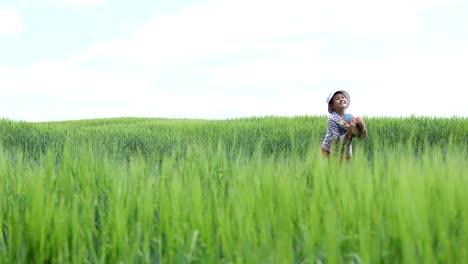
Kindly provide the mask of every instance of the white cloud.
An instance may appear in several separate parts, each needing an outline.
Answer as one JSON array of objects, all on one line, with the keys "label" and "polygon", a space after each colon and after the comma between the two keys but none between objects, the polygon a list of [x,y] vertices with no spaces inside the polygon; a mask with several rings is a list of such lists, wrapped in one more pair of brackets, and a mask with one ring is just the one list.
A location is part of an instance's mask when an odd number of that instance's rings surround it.
[{"label": "white cloud", "polygon": [[65,5],[78,6],[95,6],[103,3],[106,0],[52,0],[55,1],[57,3]]},{"label": "white cloud", "polygon": [[84,68],[79,65],[61,61],[45,61],[22,68],[4,67],[0,69],[0,86],[5,88],[0,99],[0,104],[4,107],[2,114],[7,117],[17,119],[33,121],[84,118],[89,112],[89,116],[103,117],[111,113],[118,114],[124,114],[123,110],[129,104],[152,93],[151,83],[137,75],[124,71],[119,70]]},{"label": "white cloud", "polygon": [[[244,0],[218,0],[177,13],[158,16],[143,26],[132,31],[128,39],[104,42],[100,42],[80,56],[88,61],[96,58],[104,58],[116,63],[147,64],[172,64],[216,57],[237,56],[248,53],[259,41],[282,44],[281,39],[290,38],[310,38],[313,33],[328,33],[349,36],[362,36],[381,35],[394,32],[414,32],[424,26],[424,21],[420,14],[423,11],[444,4],[452,4],[457,1],[446,1],[442,2],[417,0],[407,1],[382,1],[360,0],[353,1],[335,0],[325,1],[293,0],[289,1],[275,0],[271,1],[261,0],[250,1]],[[302,46],[298,52],[306,51],[308,46]]]},{"label": "white cloud", "polygon": [[[331,52],[336,39],[317,36],[368,37],[396,32],[414,32],[426,26],[421,12],[446,4],[459,4],[461,1],[399,0],[379,3],[368,0],[344,1],[307,1],[303,0],[281,1],[220,0],[177,13],[157,17],[145,25],[132,31],[127,39],[99,43],[68,61],[47,61],[20,68],[0,68],[0,87],[7,87],[0,99],[0,105],[6,107],[2,113],[7,117],[37,121],[123,116],[210,118],[227,118],[244,116],[326,114],[325,97],[329,88],[337,87],[349,90],[352,96],[351,112],[360,115],[438,115],[449,116],[460,112],[468,115],[465,108],[454,108],[451,95],[463,93],[468,85],[464,70],[468,68],[468,47],[463,51],[454,49],[437,54],[425,54],[395,55],[370,58],[327,56],[323,51]],[[172,78],[195,91],[188,94],[173,90],[163,82]],[[193,75],[204,76],[204,84],[196,83],[191,79]],[[205,83],[213,92],[205,92]],[[436,89],[441,93],[427,92]],[[218,63],[208,63],[211,59]]]},{"label": "white cloud", "polygon": [[[468,68],[468,52],[462,52],[451,55],[415,55],[410,57],[392,58],[376,60],[368,64],[379,70],[370,73],[376,77],[372,83],[363,87],[351,87],[353,102],[350,106],[351,110],[362,115],[373,116],[408,116],[412,115],[429,116],[468,116],[468,112],[463,98],[468,97],[468,81],[465,77],[465,73]],[[360,76],[364,79],[366,72],[370,67],[361,67],[358,63],[356,69],[351,72],[358,75],[359,69],[363,71]]]},{"label": "white cloud", "polygon": [[64,6],[81,7],[90,7],[99,5],[104,3],[107,0],[28,0],[35,3],[36,4],[56,4]]},{"label": "white cloud", "polygon": [[[193,84],[193,89],[201,89],[198,94],[190,94],[169,90],[139,75],[120,70],[85,67],[74,63],[55,61],[44,62],[24,68],[0,68],[0,86],[9,88],[2,91],[0,103],[3,107],[2,114],[6,117],[31,121],[80,119],[87,118],[130,116],[148,117],[197,118],[230,118],[252,116],[277,115],[284,116],[327,114],[326,109],[325,97],[336,82],[343,84],[337,88],[349,90],[352,100],[349,111],[354,114],[368,116],[388,116],[431,115],[442,116],[467,115],[462,99],[468,96],[466,89],[468,84],[463,70],[467,68],[468,54],[460,56],[441,55],[429,57],[418,55],[407,57],[378,59],[357,59],[327,60],[290,65],[267,60],[248,67],[230,68],[219,72],[224,74],[219,80],[219,85],[232,85],[236,90],[231,92],[207,93],[197,84]],[[297,72],[293,69],[308,69]],[[241,92],[238,88],[246,87]]]},{"label": "white cloud", "polygon": [[60,120],[66,120],[90,118],[131,116],[145,117],[200,118],[217,118],[222,119],[256,115],[256,116],[277,114],[278,115],[307,113],[307,98],[314,97],[315,92],[302,91],[287,89],[262,96],[255,93],[239,93],[235,95],[206,94],[192,95],[179,93],[158,87],[137,75],[122,71],[84,68],[78,65],[59,61],[47,61],[22,68],[0,68],[0,86],[9,88],[3,91],[0,103],[3,107],[2,115],[10,119],[33,121]]},{"label": "white cloud", "polygon": [[23,31],[22,19],[21,17],[16,10],[17,9],[11,8],[0,8],[0,36],[5,35],[15,35]]}]

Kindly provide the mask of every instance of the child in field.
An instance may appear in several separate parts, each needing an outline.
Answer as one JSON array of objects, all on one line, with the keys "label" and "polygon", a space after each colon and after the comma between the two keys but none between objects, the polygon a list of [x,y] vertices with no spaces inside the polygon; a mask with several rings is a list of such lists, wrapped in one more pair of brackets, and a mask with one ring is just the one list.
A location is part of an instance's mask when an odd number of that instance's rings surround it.
[{"label": "child in field", "polygon": [[350,119],[344,122],[344,118],[346,114],[346,110],[350,103],[350,96],[345,90],[338,90],[329,94],[327,98],[329,116],[327,124],[327,131],[322,143],[322,148],[321,146],[322,153],[325,157],[329,157],[331,153],[340,157],[350,160],[352,156],[352,140],[355,136],[362,140],[362,139],[366,138],[367,134],[366,126],[364,121],[360,116],[352,117],[348,114],[346,117],[350,116]]}]

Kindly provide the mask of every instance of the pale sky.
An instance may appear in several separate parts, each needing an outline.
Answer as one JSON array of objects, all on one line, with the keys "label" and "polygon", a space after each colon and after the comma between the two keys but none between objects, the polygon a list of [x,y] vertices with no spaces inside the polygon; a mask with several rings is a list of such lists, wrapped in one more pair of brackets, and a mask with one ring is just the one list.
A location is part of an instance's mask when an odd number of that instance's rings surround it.
[{"label": "pale sky", "polygon": [[319,0],[138,0],[0,0],[0,118],[28,121],[52,121],[120,117],[147,117],[221,119],[257,116],[283,116],[328,115],[326,97],[333,89],[345,89],[352,96],[348,113],[369,117],[378,116],[468,116],[468,0]]}]

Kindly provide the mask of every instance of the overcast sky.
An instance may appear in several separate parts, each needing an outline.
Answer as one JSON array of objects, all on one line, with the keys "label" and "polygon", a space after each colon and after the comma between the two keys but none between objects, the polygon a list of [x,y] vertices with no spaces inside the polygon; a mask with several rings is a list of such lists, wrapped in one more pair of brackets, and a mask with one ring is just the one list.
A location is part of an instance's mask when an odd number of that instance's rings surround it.
[{"label": "overcast sky", "polygon": [[52,121],[112,117],[153,117],[221,119],[256,116],[284,116],[327,115],[326,96],[334,89],[346,89],[352,98],[348,112],[363,116],[468,116],[468,0],[352,0],[141,0],[1,0],[0,7],[0,117],[13,120],[34,121]]}]

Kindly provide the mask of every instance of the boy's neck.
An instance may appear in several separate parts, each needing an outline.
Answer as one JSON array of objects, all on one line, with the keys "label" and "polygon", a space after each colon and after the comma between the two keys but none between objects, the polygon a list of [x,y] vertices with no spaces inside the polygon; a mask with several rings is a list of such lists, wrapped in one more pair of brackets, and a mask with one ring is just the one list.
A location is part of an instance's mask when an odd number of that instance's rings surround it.
[{"label": "boy's neck", "polygon": [[343,116],[344,116],[345,112],[344,110],[342,111],[335,111],[338,115]]}]

